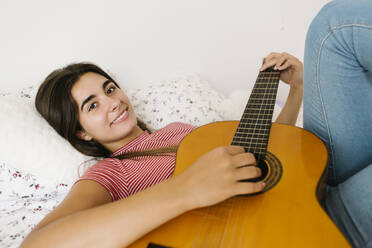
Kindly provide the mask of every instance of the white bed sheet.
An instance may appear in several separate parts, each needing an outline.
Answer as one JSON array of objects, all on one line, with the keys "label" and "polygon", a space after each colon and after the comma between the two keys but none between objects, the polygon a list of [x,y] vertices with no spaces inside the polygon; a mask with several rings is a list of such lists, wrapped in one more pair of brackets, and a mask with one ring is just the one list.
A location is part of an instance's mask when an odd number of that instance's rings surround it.
[{"label": "white bed sheet", "polygon": [[29,174],[13,169],[4,163],[0,163],[0,247],[18,247],[25,237],[38,222],[64,199],[71,186],[63,183],[63,182],[53,185],[46,181]]}]

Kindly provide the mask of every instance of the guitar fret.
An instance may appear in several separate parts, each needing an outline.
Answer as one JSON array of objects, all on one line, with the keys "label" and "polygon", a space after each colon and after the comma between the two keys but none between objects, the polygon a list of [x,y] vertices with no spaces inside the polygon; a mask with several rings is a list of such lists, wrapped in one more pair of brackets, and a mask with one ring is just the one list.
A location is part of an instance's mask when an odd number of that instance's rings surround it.
[{"label": "guitar fret", "polygon": [[265,137],[244,137],[236,136],[236,138],[234,139],[242,141],[246,141],[250,143],[252,143],[252,141],[265,141],[268,139]]},{"label": "guitar fret", "polygon": [[246,118],[252,117],[255,118],[260,118],[260,119],[264,117],[271,117],[271,112],[270,110],[266,110],[266,111],[270,111],[270,113],[247,113],[243,114],[243,117]]},{"label": "guitar fret", "polygon": [[272,116],[269,114],[257,114],[251,113],[253,114],[246,114],[242,116],[242,119],[249,120],[263,120],[270,121],[272,120]]},{"label": "guitar fret", "polygon": [[262,133],[254,134],[247,134],[246,132],[236,131],[237,134],[241,134],[246,135],[246,137],[249,135],[253,137],[257,136],[261,136],[265,137],[267,134],[268,133],[260,134]]},{"label": "guitar fret", "polygon": [[260,107],[273,107],[276,105],[274,104],[260,104],[262,105],[249,103],[248,104],[250,108],[249,109],[259,110],[263,109]]},{"label": "guitar fret", "polygon": [[270,121],[271,123],[272,119],[273,118],[262,118],[258,119],[256,118],[252,118],[242,117],[242,119],[247,120],[249,121],[246,123],[255,123],[255,121],[259,122],[262,123],[260,122],[265,122]]},{"label": "guitar fret", "polygon": [[[263,137],[268,136],[266,135],[270,132],[261,132],[252,134],[252,133],[243,132],[239,130],[237,130],[236,133],[237,134],[236,137],[248,138],[252,137],[256,138],[257,137]],[[268,129],[267,131],[269,131]]]},{"label": "guitar fret", "polygon": [[[267,135],[267,134],[269,130],[270,129],[260,129],[250,128],[252,129],[245,128],[245,130],[250,130],[255,133],[259,134],[263,134]],[[246,133],[248,136],[248,134],[251,135],[250,133],[246,132],[247,131],[242,132],[240,128],[236,129],[239,130],[240,133]]]},{"label": "guitar fret", "polygon": [[256,98],[252,97],[248,100],[256,100],[267,101],[271,101],[275,99],[268,99]]},{"label": "guitar fret", "polygon": [[261,75],[268,75],[266,74],[271,75],[278,75],[279,77],[280,72],[278,71],[269,71],[265,70],[267,71],[263,71],[258,74]]},{"label": "guitar fret", "polygon": [[238,131],[240,132],[237,132],[235,137],[240,138],[241,138],[247,139],[251,137],[257,138],[256,137],[258,138],[268,136],[269,132],[261,132],[253,134],[249,134],[242,132]]},{"label": "guitar fret", "polygon": [[268,89],[274,89],[278,87],[276,87],[277,81],[276,83],[277,79],[273,78],[274,79],[267,79],[257,80],[255,85],[253,89],[261,88]]},{"label": "guitar fret", "polygon": [[270,109],[263,109],[254,108],[256,109],[252,109],[251,108],[252,112],[247,112],[242,115],[244,117],[248,117],[263,118],[268,118],[272,116],[272,112],[274,112]]},{"label": "guitar fret", "polygon": [[268,102],[261,102],[249,101],[248,103],[249,105],[260,106],[275,106],[275,102],[274,101]]},{"label": "guitar fret", "polygon": [[278,78],[274,76],[275,77],[269,77],[271,76],[267,77],[266,76],[268,75],[263,75],[263,76],[256,78],[259,79],[274,79]]},{"label": "guitar fret", "polygon": [[255,87],[257,88],[253,88],[252,92],[268,92],[275,93],[276,89],[277,89],[276,87],[271,89],[265,88],[267,87],[263,88],[259,88]]},{"label": "guitar fret", "polygon": [[269,97],[275,97],[276,96],[276,92],[254,92],[251,94],[258,95],[263,95]]},{"label": "guitar fret", "polygon": [[265,115],[269,115],[271,116],[273,112],[273,110],[272,109],[268,109],[256,108],[254,109],[250,109],[245,113],[243,113],[243,116],[254,115],[259,115],[257,114]]},{"label": "guitar fret", "polygon": [[249,133],[249,131],[254,132],[258,131],[259,130],[269,130],[269,129],[271,125],[266,123],[258,125],[241,126],[239,126],[239,128],[237,129],[245,131],[247,133]]},{"label": "guitar fret", "polygon": [[247,122],[245,123],[252,125],[250,126],[258,125],[262,125],[262,124],[266,125],[270,125],[271,123],[271,119],[264,120],[260,119],[253,119],[247,120],[249,119],[243,119]]},{"label": "guitar fret", "polygon": [[267,148],[267,143],[263,144],[257,144],[253,143],[245,142],[241,140],[233,140],[232,145],[236,145],[243,146],[243,147],[257,150],[266,150]]},{"label": "guitar fret", "polygon": [[241,140],[249,143],[253,143],[255,145],[267,145],[267,140],[263,139],[255,139],[247,140],[243,139],[245,140]]},{"label": "guitar fret", "polygon": [[254,126],[250,125],[247,127],[248,126],[243,126],[239,125],[239,129],[247,130],[248,132],[248,130],[251,131],[255,131],[256,129],[260,129],[260,127],[265,127],[261,129],[269,129],[267,128],[271,126],[271,123],[265,123],[260,125],[254,125],[257,127],[252,127]]},{"label": "guitar fret", "polygon": [[275,78],[271,78],[263,77],[265,78],[261,78],[257,79],[257,81],[255,82],[260,83],[260,82],[267,83],[271,83],[269,82],[273,83],[277,83],[276,82],[277,79]]}]

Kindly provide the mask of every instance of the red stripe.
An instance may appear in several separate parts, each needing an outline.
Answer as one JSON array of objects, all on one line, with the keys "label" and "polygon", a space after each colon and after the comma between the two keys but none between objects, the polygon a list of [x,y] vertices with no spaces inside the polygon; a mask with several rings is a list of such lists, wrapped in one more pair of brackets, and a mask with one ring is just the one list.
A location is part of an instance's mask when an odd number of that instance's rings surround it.
[{"label": "red stripe", "polygon": [[[139,156],[134,158],[121,160],[108,158],[101,160],[86,171],[82,177],[78,181],[86,179],[93,180],[99,183],[108,190],[114,200],[122,199],[167,179],[173,174],[175,163],[175,154],[172,156],[167,155],[163,156]],[[175,145],[178,145],[185,136],[195,128],[191,125],[178,122],[174,122],[150,134],[146,131],[113,153],[113,156],[129,151],[139,151],[158,148]]]}]

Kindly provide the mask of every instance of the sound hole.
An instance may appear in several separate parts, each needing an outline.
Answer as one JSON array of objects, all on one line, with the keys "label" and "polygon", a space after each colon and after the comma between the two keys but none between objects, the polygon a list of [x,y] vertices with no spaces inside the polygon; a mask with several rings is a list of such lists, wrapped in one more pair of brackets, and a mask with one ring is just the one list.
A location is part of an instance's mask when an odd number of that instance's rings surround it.
[{"label": "sound hole", "polygon": [[267,164],[266,165],[266,161],[262,160],[259,160],[258,165],[258,166],[261,170],[261,174],[262,173],[260,177],[251,179],[247,181],[255,182],[260,181],[266,178],[268,174],[269,168]]},{"label": "sound hole", "polygon": [[257,193],[240,195],[241,196],[250,196],[260,194],[265,192],[273,188],[280,180],[282,176],[283,171],[282,166],[278,158],[273,154],[267,151],[266,155],[264,159],[258,161],[258,166],[261,170],[262,173],[260,177],[252,179],[242,180],[240,181],[247,182],[255,182],[263,180],[266,184],[266,185],[263,191]]}]

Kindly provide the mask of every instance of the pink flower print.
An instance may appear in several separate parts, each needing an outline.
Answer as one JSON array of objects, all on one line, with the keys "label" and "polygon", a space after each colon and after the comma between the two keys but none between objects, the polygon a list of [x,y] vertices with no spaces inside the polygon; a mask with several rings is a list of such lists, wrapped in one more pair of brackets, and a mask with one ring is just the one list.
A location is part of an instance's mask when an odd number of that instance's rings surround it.
[{"label": "pink flower print", "polygon": [[38,208],[34,208],[34,211],[41,211],[42,209],[42,207],[40,206],[36,207]]}]

